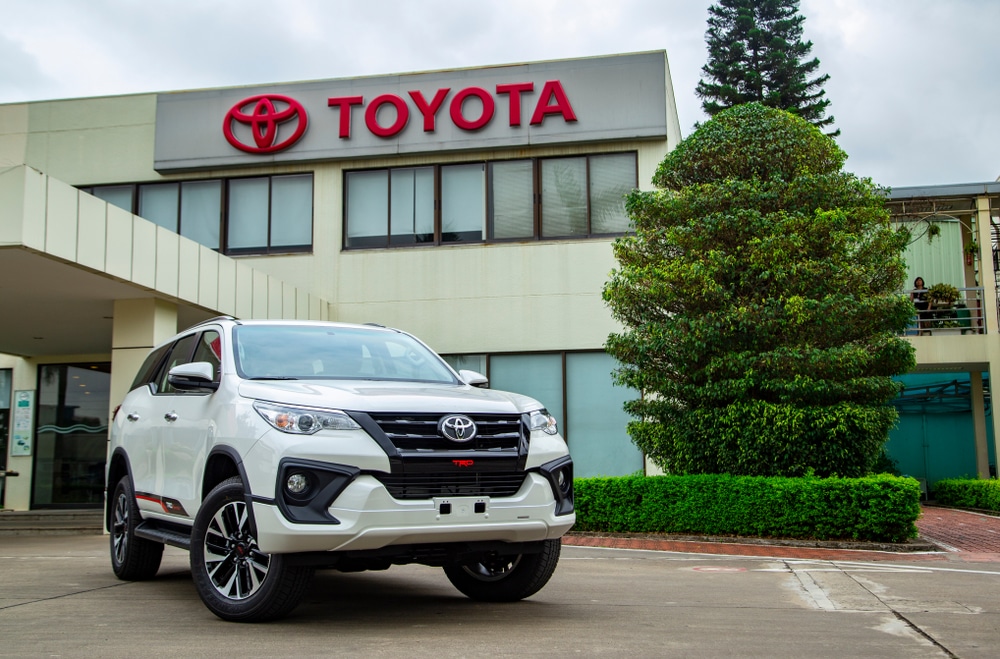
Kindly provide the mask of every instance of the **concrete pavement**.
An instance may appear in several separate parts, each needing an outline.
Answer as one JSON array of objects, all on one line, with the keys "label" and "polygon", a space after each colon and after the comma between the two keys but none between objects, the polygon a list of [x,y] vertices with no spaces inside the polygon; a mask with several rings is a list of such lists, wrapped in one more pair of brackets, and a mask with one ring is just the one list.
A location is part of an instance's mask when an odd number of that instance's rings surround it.
[{"label": "concrete pavement", "polygon": [[[134,583],[117,581],[109,567],[106,536],[0,536],[0,657],[194,657],[236,654],[266,657],[362,656],[367,657],[594,656],[669,657],[995,657],[1000,641],[1000,556],[972,562],[951,558],[964,552],[906,553],[874,552],[878,559],[847,550],[821,558],[792,555],[808,547],[769,547],[770,556],[704,554],[690,544],[684,552],[566,546],[553,580],[530,600],[506,605],[471,602],[460,595],[438,569],[410,565],[361,574],[318,573],[306,601],[285,620],[259,626],[220,622],[202,605],[193,588],[186,553],[169,547],[156,580]],[[728,543],[703,543],[718,548]]]}]

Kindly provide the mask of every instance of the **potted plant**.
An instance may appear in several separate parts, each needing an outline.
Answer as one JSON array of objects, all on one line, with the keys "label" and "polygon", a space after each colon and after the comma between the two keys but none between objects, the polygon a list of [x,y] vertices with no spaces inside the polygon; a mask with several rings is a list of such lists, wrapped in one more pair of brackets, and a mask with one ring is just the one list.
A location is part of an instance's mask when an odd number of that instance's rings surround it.
[{"label": "potted plant", "polygon": [[964,250],[966,265],[972,265],[974,257],[978,254],[978,250],[979,248],[978,243],[974,240],[970,240],[970,242],[965,246]]},{"label": "potted plant", "polygon": [[929,288],[927,292],[927,296],[931,304],[932,308],[943,309],[950,309],[960,299],[960,293],[957,288],[949,284],[943,283],[937,283]]},{"label": "potted plant", "polygon": [[945,333],[958,333],[960,327],[954,307],[959,300],[961,295],[957,288],[949,284],[943,283],[937,283],[928,289],[927,294],[932,312],[931,328],[937,333],[942,330],[953,330]]}]

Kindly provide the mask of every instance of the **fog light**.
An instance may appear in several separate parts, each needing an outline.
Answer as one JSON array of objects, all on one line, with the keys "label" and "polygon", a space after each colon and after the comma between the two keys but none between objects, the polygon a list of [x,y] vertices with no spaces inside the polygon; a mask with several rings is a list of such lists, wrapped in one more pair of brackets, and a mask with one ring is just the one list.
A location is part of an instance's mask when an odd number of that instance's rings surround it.
[{"label": "fog light", "polygon": [[300,495],[308,489],[310,484],[307,475],[303,473],[293,473],[288,478],[286,482],[286,488],[291,494]]}]

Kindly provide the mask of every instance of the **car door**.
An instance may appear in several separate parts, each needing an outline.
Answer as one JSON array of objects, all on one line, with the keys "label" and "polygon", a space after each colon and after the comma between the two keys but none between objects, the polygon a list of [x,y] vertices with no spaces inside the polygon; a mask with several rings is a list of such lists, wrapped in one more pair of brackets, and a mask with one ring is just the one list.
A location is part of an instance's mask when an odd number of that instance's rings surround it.
[{"label": "car door", "polygon": [[[160,367],[173,346],[168,344],[151,353],[146,359],[130,390],[116,414],[114,422],[118,437],[118,442],[127,454],[135,492],[141,497],[152,494],[158,489],[157,481],[161,468],[161,455],[159,450],[157,414],[159,402],[155,395]],[[113,482],[108,488],[114,488]]]},{"label": "car door", "polygon": [[[206,458],[214,440],[216,425],[214,419],[214,399],[212,391],[179,391],[169,384],[168,375],[169,369],[165,369],[162,378],[162,415],[157,421],[160,425],[163,476],[161,493],[165,509],[174,514],[193,518],[200,503],[202,477]],[[213,365],[215,382],[219,382],[221,359],[221,340],[219,331],[208,330],[196,335],[192,335],[185,358],[172,363],[170,367],[189,362],[207,362]]]}]

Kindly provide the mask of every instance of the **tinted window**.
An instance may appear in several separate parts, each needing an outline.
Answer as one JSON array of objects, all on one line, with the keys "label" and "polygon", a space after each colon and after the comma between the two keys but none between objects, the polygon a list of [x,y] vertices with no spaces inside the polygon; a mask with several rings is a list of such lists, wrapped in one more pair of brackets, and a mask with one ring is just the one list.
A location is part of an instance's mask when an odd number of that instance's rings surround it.
[{"label": "tinted window", "polygon": [[167,345],[161,347],[149,354],[141,366],[137,375],[130,388],[130,391],[152,382],[155,378],[157,367],[171,346]]},{"label": "tinted window", "polygon": [[163,367],[160,371],[157,383],[156,392],[166,394],[175,392],[174,387],[168,383],[168,376],[169,370],[175,366],[186,363],[191,362],[191,357],[198,335],[192,334],[182,338],[175,343]]}]

